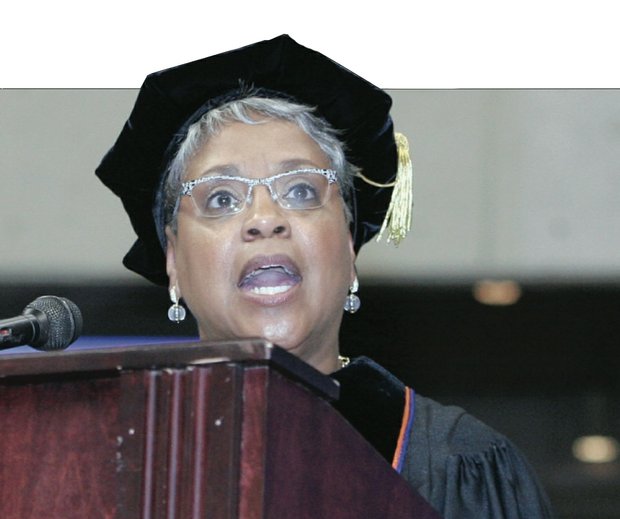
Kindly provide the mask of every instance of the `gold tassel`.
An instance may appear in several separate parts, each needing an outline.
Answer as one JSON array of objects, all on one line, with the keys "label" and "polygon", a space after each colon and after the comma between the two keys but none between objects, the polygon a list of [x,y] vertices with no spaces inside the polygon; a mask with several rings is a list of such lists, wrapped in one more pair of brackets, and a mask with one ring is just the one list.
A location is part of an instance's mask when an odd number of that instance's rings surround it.
[{"label": "gold tassel", "polygon": [[373,181],[358,173],[359,177],[369,184],[381,188],[394,187],[386,215],[376,240],[380,241],[386,228],[388,229],[387,243],[393,242],[397,246],[405,238],[411,227],[413,200],[413,170],[409,152],[409,147],[407,139],[403,134],[396,132],[395,137],[397,147],[398,161],[397,173],[395,181],[387,184],[381,184]]}]

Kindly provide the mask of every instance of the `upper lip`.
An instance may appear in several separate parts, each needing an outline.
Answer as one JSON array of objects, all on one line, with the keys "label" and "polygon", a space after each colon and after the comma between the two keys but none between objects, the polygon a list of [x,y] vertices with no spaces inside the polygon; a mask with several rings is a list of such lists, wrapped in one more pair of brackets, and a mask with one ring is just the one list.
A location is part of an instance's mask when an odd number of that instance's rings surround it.
[{"label": "upper lip", "polygon": [[291,275],[301,278],[299,267],[296,264],[290,257],[284,254],[279,254],[275,255],[259,255],[252,258],[246,263],[242,269],[239,277],[238,286],[240,286],[255,272],[261,269],[281,267],[281,268]]}]

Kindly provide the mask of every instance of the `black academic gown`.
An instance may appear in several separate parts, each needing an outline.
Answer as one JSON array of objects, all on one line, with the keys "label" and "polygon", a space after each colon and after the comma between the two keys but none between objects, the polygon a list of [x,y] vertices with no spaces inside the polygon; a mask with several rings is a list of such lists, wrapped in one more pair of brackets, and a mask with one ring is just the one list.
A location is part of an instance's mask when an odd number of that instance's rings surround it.
[{"label": "black academic gown", "polygon": [[544,519],[553,517],[548,500],[529,465],[521,453],[508,439],[457,407],[444,406],[430,399],[417,395],[386,370],[368,358],[360,357],[331,376],[341,384],[341,396],[334,406],[401,474],[445,519]]}]

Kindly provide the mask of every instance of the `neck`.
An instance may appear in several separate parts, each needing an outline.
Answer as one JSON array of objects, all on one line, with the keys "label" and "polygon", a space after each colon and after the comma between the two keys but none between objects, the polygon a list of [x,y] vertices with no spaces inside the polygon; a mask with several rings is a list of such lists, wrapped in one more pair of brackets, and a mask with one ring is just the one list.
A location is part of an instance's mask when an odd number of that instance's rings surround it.
[{"label": "neck", "polygon": [[341,363],[338,355],[331,355],[319,361],[307,362],[313,367],[322,373],[326,375],[333,373],[341,368]]}]

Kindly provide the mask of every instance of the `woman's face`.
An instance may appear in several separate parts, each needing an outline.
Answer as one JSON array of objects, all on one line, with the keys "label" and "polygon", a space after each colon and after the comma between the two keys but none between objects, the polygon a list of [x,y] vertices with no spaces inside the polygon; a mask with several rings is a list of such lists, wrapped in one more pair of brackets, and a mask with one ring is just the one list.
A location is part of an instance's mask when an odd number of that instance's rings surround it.
[{"label": "woman's face", "polygon": [[[167,268],[172,286],[176,286],[198,322],[200,335],[204,340],[226,340],[239,338],[262,337],[288,350],[320,370],[327,372],[337,369],[338,337],[345,298],[355,275],[353,246],[344,211],[344,204],[336,185],[332,183],[327,203],[319,209],[296,211],[285,209],[273,201],[266,186],[254,186],[252,202],[239,213],[218,218],[200,217],[189,196],[183,196],[180,204],[177,235],[168,230]],[[303,167],[330,168],[329,160],[314,141],[293,123],[279,120],[267,120],[258,126],[231,122],[218,134],[210,138],[189,163],[184,181],[218,173],[236,174],[249,178],[261,178]]]}]

